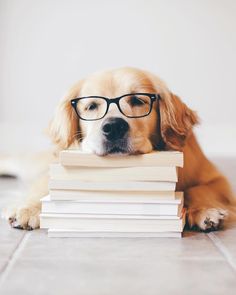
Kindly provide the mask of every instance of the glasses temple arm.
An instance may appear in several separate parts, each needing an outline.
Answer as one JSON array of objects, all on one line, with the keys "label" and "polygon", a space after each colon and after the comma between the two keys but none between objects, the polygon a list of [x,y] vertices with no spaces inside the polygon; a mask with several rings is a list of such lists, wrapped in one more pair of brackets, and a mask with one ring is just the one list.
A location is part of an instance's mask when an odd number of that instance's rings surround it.
[{"label": "glasses temple arm", "polygon": [[162,137],[161,128],[161,119],[160,104],[160,100],[162,99],[160,95],[159,94],[157,95],[156,96],[158,106],[157,107],[158,123],[158,127],[159,141],[157,145],[156,146],[157,149],[160,150],[164,150],[165,146],[165,143]]}]

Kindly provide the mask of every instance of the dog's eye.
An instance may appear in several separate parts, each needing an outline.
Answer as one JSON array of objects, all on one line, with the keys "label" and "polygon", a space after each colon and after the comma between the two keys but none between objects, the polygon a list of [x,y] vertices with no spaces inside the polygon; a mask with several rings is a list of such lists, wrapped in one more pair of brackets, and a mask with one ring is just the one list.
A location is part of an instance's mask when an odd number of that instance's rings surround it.
[{"label": "dog's eye", "polygon": [[136,96],[132,96],[130,100],[130,105],[133,106],[141,106],[145,104],[146,102],[140,98]]},{"label": "dog's eye", "polygon": [[90,104],[86,107],[86,110],[91,111],[95,110],[96,108],[97,110],[98,105],[94,102]]}]

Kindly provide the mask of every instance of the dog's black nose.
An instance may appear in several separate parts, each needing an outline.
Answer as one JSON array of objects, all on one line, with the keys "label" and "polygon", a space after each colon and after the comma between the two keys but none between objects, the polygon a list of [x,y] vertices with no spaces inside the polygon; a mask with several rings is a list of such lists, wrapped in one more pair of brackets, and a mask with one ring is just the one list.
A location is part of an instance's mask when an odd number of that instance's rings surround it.
[{"label": "dog's black nose", "polygon": [[104,123],[102,127],[103,134],[104,134],[107,140],[112,141],[120,139],[122,139],[129,129],[129,125],[124,119],[115,117],[113,118],[108,118]]}]

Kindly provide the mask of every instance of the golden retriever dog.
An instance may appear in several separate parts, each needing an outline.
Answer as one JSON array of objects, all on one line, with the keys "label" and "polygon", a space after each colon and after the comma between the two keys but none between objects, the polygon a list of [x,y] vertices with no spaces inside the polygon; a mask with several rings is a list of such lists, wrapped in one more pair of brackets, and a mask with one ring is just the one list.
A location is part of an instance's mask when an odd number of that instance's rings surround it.
[{"label": "golden retriever dog", "polygon": [[[195,112],[186,106],[177,95],[173,94],[158,77],[146,71],[130,68],[120,68],[94,74],[74,85],[68,93],[59,104],[49,128],[49,133],[56,146],[55,157],[58,151],[72,147],[77,147],[82,150],[102,156],[109,154],[130,154],[149,153],[153,150],[173,150],[184,151],[184,168],[179,170],[179,179],[176,190],[184,191],[188,222],[189,226],[205,231],[215,230],[222,226],[223,220],[231,220],[235,215],[235,206],[236,202],[226,179],[204,155],[193,132],[193,126],[198,123],[198,118]],[[6,214],[11,226],[25,229],[39,228],[40,198],[48,193],[48,183],[47,175],[43,175],[33,188],[23,206],[16,208]]]}]

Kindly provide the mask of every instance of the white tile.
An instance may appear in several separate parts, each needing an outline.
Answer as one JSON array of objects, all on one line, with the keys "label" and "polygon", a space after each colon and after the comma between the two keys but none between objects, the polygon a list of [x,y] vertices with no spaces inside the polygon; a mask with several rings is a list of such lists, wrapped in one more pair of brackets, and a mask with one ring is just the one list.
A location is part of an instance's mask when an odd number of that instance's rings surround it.
[{"label": "white tile", "polygon": [[88,254],[82,253],[75,259],[67,259],[63,257],[60,259],[48,259],[40,258],[36,260],[22,258],[17,263],[12,271],[0,289],[1,294],[31,294],[37,295],[42,294],[70,294],[97,295],[143,294],[147,295],[166,294],[221,294],[235,294],[236,282],[234,274],[225,262],[221,261],[197,260],[184,260],[157,256],[150,252],[150,257],[142,256],[129,258],[114,254],[113,259],[108,259],[104,256],[90,257],[88,248]]}]

